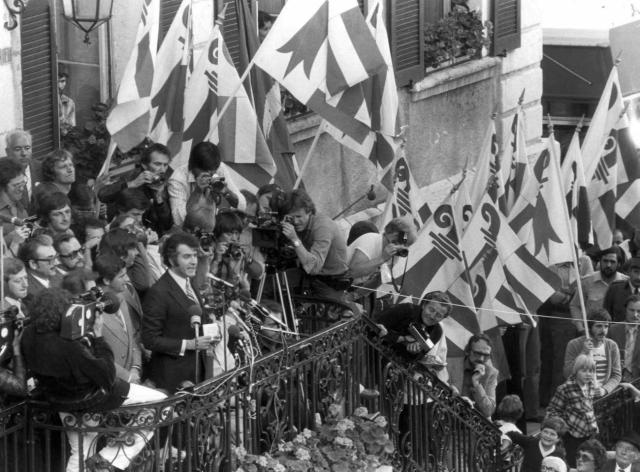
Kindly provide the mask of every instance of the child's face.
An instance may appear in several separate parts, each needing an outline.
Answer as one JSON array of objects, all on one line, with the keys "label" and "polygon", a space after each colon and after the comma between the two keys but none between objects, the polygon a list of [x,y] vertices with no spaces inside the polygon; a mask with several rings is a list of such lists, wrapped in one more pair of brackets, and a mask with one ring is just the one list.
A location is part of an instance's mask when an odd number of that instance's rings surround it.
[{"label": "child's face", "polygon": [[557,444],[559,440],[559,436],[556,431],[550,428],[545,428],[540,431],[540,441],[543,447],[549,448]]},{"label": "child's face", "polygon": [[577,382],[581,385],[584,385],[588,383],[593,381],[594,377],[594,371],[589,369],[579,369],[576,374],[576,378]]}]

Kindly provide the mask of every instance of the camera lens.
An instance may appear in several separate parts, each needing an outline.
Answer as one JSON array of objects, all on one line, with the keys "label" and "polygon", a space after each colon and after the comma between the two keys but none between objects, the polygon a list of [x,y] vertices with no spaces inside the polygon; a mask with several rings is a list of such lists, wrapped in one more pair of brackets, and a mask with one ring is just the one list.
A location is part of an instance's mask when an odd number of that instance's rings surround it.
[{"label": "camera lens", "polygon": [[407,257],[409,252],[407,248],[401,248],[396,251],[396,255],[400,257]]}]

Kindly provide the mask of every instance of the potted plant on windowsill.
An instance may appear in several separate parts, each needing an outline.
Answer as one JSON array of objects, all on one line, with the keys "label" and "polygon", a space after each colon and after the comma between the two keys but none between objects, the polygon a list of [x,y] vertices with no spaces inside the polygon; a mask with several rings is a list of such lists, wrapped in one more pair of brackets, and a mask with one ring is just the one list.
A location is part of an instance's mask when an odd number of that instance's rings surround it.
[{"label": "potted plant on windowsill", "polygon": [[314,472],[328,471],[337,472],[392,472],[391,459],[395,447],[387,432],[387,420],[379,414],[369,414],[366,408],[358,407],[350,417],[342,418],[340,405],[330,405],[329,416],[324,423],[313,430],[305,429],[291,440],[278,444],[275,451],[258,455],[248,454],[243,447],[234,448],[237,467],[235,472],[264,472],[268,471],[283,472],[287,471]]},{"label": "potted plant on windowsill", "polygon": [[439,67],[452,65],[480,57],[482,48],[490,45],[490,36],[492,26],[489,21],[483,23],[479,13],[458,5],[443,18],[434,23],[428,24],[425,29],[424,59],[427,73]]}]

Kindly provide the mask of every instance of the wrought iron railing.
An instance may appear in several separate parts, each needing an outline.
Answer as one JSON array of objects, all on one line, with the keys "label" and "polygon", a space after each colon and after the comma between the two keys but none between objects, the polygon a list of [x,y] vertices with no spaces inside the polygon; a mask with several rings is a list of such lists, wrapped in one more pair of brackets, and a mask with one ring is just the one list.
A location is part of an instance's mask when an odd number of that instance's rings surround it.
[{"label": "wrought iron railing", "polygon": [[[63,421],[47,404],[29,401],[3,411],[0,416],[0,469],[13,472],[32,471],[56,472],[64,470],[70,450],[65,433],[74,432],[86,439],[80,445],[78,470],[84,471],[84,459],[107,446],[114,455],[141,438],[147,443],[131,462],[129,471],[232,471],[236,466],[232,448],[241,445],[251,452],[271,451],[280,442],[306,427],[313,428],[317,419],[325,417],[331,405],[338,405],[347,416],[362,404],[372,411],[379,411],[389,419],[389,432],[397,447],[394,457],[394,470],[453,471],[503,471],[504,464],[500,452],[500,433],[493,424],[473,409],[430,371],[401,364],[393,351],[376,337],[369,322],[362,318],[352,318],[290,345],[247,365],[196,386],[193,391],[180,394],[157,403],[127,406],[106,413],[87,415],[70,415]],[[361,395],[363,388],[379,393],[365,398]]]},{"label": "wrought iron railing", "polygon": [[[608,449],[612,449],[619,438],[633,431],[639,431],[640,425],[640,411],[632,395],[625,389],[619,387],[608,395],[594,402],[594,408],[599,428],[599,433],[598,438]],[[640,387],[640,379],[636,379],[633,383],[636,387]]]}]

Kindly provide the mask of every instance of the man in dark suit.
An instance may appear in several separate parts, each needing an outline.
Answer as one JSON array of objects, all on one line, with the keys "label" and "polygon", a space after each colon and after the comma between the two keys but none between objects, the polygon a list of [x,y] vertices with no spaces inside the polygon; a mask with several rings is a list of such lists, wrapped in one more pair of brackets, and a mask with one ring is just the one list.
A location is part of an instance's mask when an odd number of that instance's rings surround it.
[{"label": "man in dark suit", "polygon": [[5,138],[6,146],[5,150],[8,157],[17,161],[22,165],[27,179],[27,193],[25,196],[25,202],[28,206],[36,184],[42,180],[42,166],[41,161],[33,159],[32,136],[28,131],[20,129],[16,129],[7,133]]},{"label": "man in dark suit", "polygon": [[184,380],[194,382],[198,379],[203,379],[204,362],[200,353],[211,346],[213,339],[209,336],[195,335],[191,322],[190,308],[194,306],[202,307],[202,303],[191,283],[191,278],[195,276],[197,265],[198,240],[191,235],[184,233],[177,233],[168,238],[162,249],[163,260],[168,269],[154,285],[146,293],[143,303],[142,339],[145,347],[152,352],[149,367],[149,379],[158,387],[173,394]]},{"label": "man in dark suit", "polygon": [[628,324],[614,324],[609,327],[608,337],[615,341],[619,348],[622,371],[622,381],[628,382],[640,377],[640,336],[638,336],[638,323],[640,323],[640,295],[630,295],[625,302],[626,315],[625,320]]},{"label": "man in dark suit", "polygon": [[41,292],[48,288],[55,288],[59,286],[61,281],[57,274],[56,267],[58,261],[57,254],[53,246],[53,242],[50,236],[42,234],[31,238],[21,245],[18,253],[18,257],[24,264],[27,269],[28,283],[28,294],[25,298],[25,302],[28,306],[32,299],[39,296]]},{"label": "man in dark suit", "polygon": [[635,432],[630,432],[629,434],[621,438],[616,442],[615,451],[615,459],[608,459],[602,469],[602,472],[640,472],[640,463],[638,462],[640,459],[640,435]]},{"label": "man in dark suit", "polygon": [[611,284],[605,295],[603,306],[610,314],[614,322],[621,322],[625,320],[626,316],[626,312],[625,303],[629,296],[635,294],[640,294],[640,257],[634,257],[629,260],[628,265],[628,270],[629,280],[615,282]]}]

